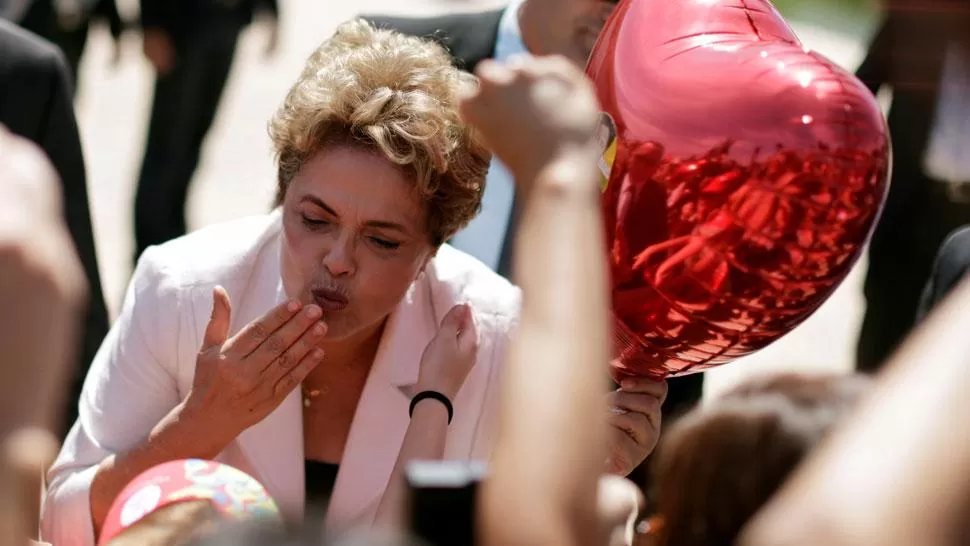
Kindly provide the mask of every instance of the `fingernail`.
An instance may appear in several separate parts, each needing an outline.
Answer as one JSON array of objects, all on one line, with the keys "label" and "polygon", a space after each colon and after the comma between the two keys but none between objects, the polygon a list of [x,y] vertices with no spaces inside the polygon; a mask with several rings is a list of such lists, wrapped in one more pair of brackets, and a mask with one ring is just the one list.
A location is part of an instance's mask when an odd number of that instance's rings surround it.
[{"label": "fingernail", "polygon": [[616,415],[621,415],[629,413],[629,411],[625,409],[615,406],[611,406],[610,408],[610,412]]},{"label": "fingernail", "polygon": [[295,300],[291,300],[287,305],[286,308],[289,312],[293,313],[297,312],[300,308],[301,305],[299,301]]},{"label": "fingernail", "polygon": [[628,390],[636,387],[636,381],[632,379],[623,379],[621,382],[621,388]]},{"label": "fingernail", "polygon": [[316,336],[323,336],[325,333],[325,328],[322,324],[318,323],[313,327],[312,333]]},{"label": "fingernail", "polygon": [[314,359],[318,360],[323,358],[324,356],[324,352],[323,350],[319,348],[315,348],[310,356]]},{"label": "fingernail", "polygon": [[306,308],[306,316],[310,318],[314,319],[318,318],[322,316],[322,311],[317,305],[312,305]]}]

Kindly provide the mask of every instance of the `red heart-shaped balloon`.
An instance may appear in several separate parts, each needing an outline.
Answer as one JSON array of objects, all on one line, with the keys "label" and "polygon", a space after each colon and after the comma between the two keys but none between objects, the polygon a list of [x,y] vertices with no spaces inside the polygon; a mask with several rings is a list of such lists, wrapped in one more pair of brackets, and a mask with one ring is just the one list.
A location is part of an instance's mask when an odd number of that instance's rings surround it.
[{"label": "red heart-shaped balloon", "polygon": [[806,50],[774,7],[766,0],[622,0],[604,29],[586,69],[613,124],[605,136],[603,203],[610,256],[616,349],[612,375],[668,377],[716,366],[756,351],[791,331],[823,303],[850,271],[874,226],[886,194],[890,160],[889,134],[875,98],[854,76],[818,54]]}]

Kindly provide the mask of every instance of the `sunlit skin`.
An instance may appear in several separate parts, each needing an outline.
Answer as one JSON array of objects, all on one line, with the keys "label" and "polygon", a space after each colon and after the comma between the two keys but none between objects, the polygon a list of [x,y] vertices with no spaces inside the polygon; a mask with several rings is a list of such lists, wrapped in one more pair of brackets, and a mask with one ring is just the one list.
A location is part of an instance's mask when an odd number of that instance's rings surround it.
[{"label": "sunlit skin", "polygon": [[378,339],[385,320],[435,253],[425,223],[426,213],[424,204],[404,170],[377,153],[364,149],[341,146],[323,150],[309,160],[293,180],[283,200],[282,275],[285,292],[306,304],[319,303],[320,290],[334,290],[347,299],[343,309],[324,309],[324,321],[329,326],[323,346],[330,356],[358,352],[352,348]]}]

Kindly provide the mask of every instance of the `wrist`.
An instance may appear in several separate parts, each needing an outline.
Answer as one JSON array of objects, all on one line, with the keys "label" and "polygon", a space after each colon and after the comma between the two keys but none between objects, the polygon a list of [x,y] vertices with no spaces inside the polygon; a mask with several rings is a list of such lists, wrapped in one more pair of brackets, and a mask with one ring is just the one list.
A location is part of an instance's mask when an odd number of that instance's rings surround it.
[{"label": "wrist", "polygon": [[547,160],[533,167],[532,171],[526,171],[527,178],[520,178],[520,188],[526,191],[528,195],[543,194],[548,196],[590,198],[599,201],[600,196],[597,165],[598,153],[595,147],[575,145],[561,148]]},{"label": "wrist", "polygon": [[202,412],[183,401],[153,430],[151,436],[180,454],[182,458],[192,458],[213,459],[227,447],[238,435],[230,424],[217,423],[207,417],[207,413]]},{"label": "wrist", "polygon": [[409,410],[409,415],[412,420],[437,420],[443,418],[446,426],[452,422],[454,410],[451,397],[440,391],[428,389],[430,390],[417,390],[412,398]]}]

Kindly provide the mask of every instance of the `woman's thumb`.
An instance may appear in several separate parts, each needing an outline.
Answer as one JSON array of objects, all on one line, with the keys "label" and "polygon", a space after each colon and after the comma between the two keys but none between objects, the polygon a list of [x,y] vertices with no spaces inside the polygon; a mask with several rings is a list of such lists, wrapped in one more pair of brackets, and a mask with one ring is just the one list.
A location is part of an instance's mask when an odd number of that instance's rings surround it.
[{"label": "woman's thumb", "polygon": [[202,347],[202,352],[213,347],[218,347],[224,344],[228,338],[231,318],[231,305],[229,297],[224,288],[220,286],[216,286],[213,290],[213,303],[211,316],[205,330]]}]

